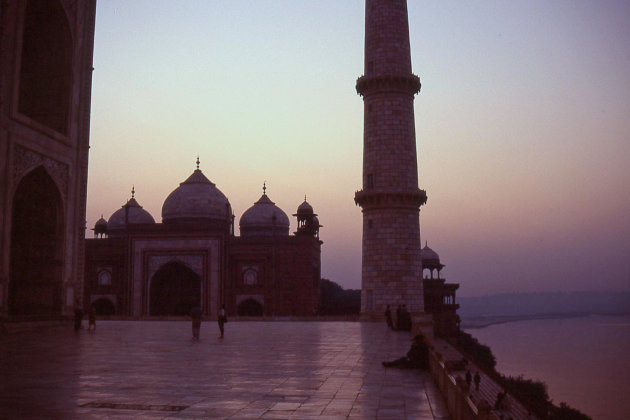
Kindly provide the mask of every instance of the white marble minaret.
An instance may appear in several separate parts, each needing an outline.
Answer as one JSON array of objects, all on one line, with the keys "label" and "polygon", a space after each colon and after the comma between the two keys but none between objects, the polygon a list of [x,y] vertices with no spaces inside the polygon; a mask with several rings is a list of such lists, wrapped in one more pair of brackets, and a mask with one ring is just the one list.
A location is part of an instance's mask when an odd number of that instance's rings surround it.
[{"label": "white marble minaret", "polygon": [[423,313],[422,269],[420,251],[419,207],[426,202],[426,193],[418,188],[418,175],[414,121],[414,96],[420,91],[420,80],[411,70],[407,4],[406,0],[366,0],[365,54],[364,75],[357,80],[356,90],[364,99],[363,189],[355,193],[355,202],[362,208],[363,216],[362,279],[362,314],[367,317],[382,316],[388,303],[394,310],[397,305],[406,304],[411,313]]}]

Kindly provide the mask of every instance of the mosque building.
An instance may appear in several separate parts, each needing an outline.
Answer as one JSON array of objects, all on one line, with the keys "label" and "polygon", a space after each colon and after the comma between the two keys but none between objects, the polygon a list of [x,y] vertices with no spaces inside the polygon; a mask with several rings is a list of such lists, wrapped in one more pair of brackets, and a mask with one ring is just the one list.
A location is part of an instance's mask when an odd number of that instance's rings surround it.
[{"label": "mosque building", "polygon": [[166,198],[162,207],[162,223],[157,223],[152,215],[139,204],[132,189],[131,198],[107,220],[101,217],[94,226],[94,238],[86,240],[84,282],[84,301],[86,305],[94,305],[98,313],[135,317],[187,315],[192,307],[200,305],[206,316],[214,316],[224,304],[228,315],[253,316],[313,316],[319,307],[321,242],[319,238],[319,221],[311,205],[304,199],[293,216],[297,218],[297,230],[291,236],[289,216],[271,200],[263,185],[263,194],[239,219],[240,237],[235,234],[234,217],[229,200],[202,172],[197,161],[197,169]]}]

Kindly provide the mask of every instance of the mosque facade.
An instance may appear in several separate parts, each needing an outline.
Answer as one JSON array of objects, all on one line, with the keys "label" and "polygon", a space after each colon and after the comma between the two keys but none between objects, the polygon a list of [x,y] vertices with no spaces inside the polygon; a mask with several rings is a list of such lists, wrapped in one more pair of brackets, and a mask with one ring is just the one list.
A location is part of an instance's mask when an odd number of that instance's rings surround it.
[{"label": "mosque facade", "polygon": [[94,238],[86,240],[84,306],[95,305],[97,313],[135,317],[176,316],[187,315],[193,307],[199,305],[206,316],[214,317],[224,304],[228,315],[281,317],[286,316],[313,316],[319,307],[320,287],[320,256],[319,221],[311,206],[305,199],[293,215],[297,220],[297,230],[291,235],[289,216],[271,200],[263,186],[263,194],[238,220],[240,235],[235,234],[234,217],[228,198],[202,173],[197,162],[197,169],[168,196],[163,203],[161,224],[137,202],[133,189],[131,198],[107,220],[101,218],[94,226]]}]

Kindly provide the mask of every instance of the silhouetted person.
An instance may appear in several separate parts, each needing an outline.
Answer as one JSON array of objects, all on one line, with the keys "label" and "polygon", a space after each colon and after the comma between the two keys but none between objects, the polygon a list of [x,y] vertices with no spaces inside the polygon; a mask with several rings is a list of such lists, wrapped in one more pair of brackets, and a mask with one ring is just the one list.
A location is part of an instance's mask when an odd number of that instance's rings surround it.
[{"label": "silhouetted person", "polygon": [[200,336],[200,327],[202,319],[202,311],[200,307],[196,306],[191,309],[190,315],[192,319],[192,330],[193,338],[199,340]]},{"label": "silhouetted person", "polygon": [[502,391],[497,394],[496,400],[494,405],[494,409],[499,410],[500,410],[505,408],[505,403],[506,391]]},{"label": "silhouetted person", "polygon": [[83,311],[78,302],[75,304],[74,315],[74,329],[75,331],[79,331],[81,329],[81,325],[83,316]]},{"label": "silhouetted person", "polygon": [[88,313],[88,319],[89,321],[88,330],[95,330],[96,314],[95,308],[94,305],[91,305],[89,310]]},{"label": "silhouetted person", "polygon": [[470,389],[472,381],[472,376],[470,370],[467,370],[465,377],[465,380],[467,384],[468,389]]},{"label": "silhouetted person", "polygon": [[223,304],[219,312],[218,319],[218,323],[221,335],[220,334],[220,338],[224,338],[224,325],[227,321],[226,313],[225,309],[225,305]]},{"label": "silhouetted person", "polygon": [[393,323],[391,310],[390,309],[390,305],[387,305],[385,313],[385,317],[386,319],[387,325],[390,329],[394,329]]},{"label": "silhouetted person", "polygon": [[475,389],[478,391],[479,390],[479,386],[481,378],[479,374],[479,372],[476,372],[474,376]]},{"label": "silhouetted person", "polygon": [[382,362],[383,367],[395,367],[403,369],[429,369],[429,356],[428,345],[425,338],[419,334],[418,336],[414,337],[413,342],[410,349],[405,356],[390,362]]}]

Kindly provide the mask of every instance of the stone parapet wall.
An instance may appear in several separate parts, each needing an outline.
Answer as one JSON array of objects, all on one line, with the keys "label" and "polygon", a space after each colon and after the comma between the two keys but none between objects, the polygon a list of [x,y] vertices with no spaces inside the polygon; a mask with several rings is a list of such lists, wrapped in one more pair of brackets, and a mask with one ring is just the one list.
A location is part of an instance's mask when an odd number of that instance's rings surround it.
[{"label": "stone parapet wall", "polygon": [[453,420],[496,419],[491,413],[479,412],[477,408],[474,404],[468,397],[466,392],[457,382],[454,377],[449,374],[444,361],[440,360],[434,352],[431,352],[429,357],[430,367],[430,372],[441,393],[450,414]]}]

